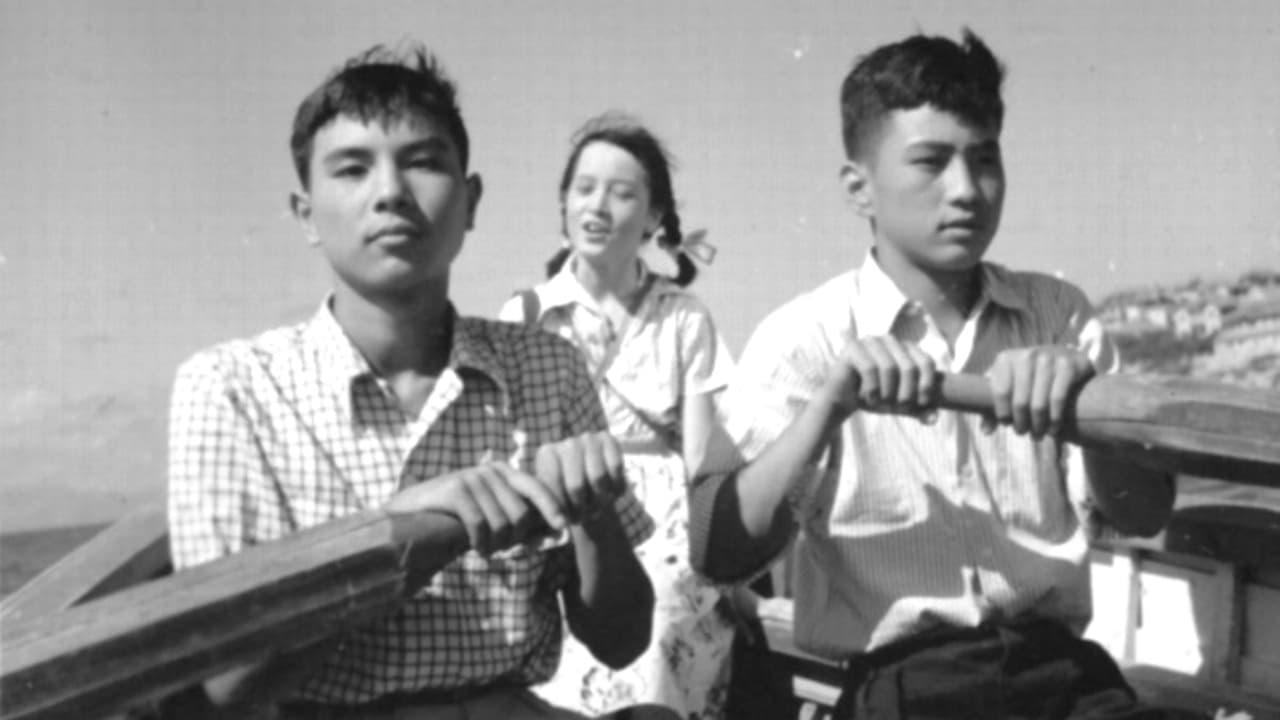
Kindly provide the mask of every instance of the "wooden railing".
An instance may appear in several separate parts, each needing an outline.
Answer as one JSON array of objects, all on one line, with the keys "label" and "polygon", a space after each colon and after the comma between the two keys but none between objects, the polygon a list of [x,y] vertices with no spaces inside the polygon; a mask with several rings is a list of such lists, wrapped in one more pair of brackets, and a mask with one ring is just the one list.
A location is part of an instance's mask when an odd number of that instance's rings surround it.
[{"label": "wooden railing", "polygon": [[[341,519],[201,566],[98,596],[123,578],[149,575],[163,564],[157,553],[147,551],[163,540],[163,529],[147,511],[108,531],[3,604],[3,677],[0,681],[0,714],[4,719],[105,717],[164,695],[242,663],[311,644],[355,623],[384,615],[402,601],[409,570],[405,562],[407,537],[461,549],[466,545],[461,525],[449,522],[434,526],[435,537],[423,535],[415,519],[371,511]],[[108,566],[112,549],[133,549],[133,566],[122,573],[97,571]],[[67,572],[92,567],[87,582]],[[51,603],[46,613],[37,605],[42,599]]]},{"label": "wooden railing", "polygon": [[[105,717],[160,697],[235,665],[314,642],[364,619],[382,615],[401,601],[406,586],[405,539],[421,531],[413,519],[371,511],[339,520],[181,573],[166,575],[168,563],[163,510],[149,507],[119,522],[0,603],[0,631],[3,635],[0,717],[10,719]],[[800,651],[793,645],[785,597],[763,619],[762,634],[772,654],[785,662],[802,716],[820,718],[834,700],[840,667]],[[1280,469],[1270,474],[1256,449],[1267,442],[1252,442],[1242,481],[1280,486]],[[1212,463],[1215,441],[1202,434],[1190,439],[1180,437],[1172,457],[1184,456],[1190,443],[1198,453],[1195,467],[1203,472],[1206,456]],[[461,548],[466,543],[460,525],[441,525],[436,541]],[[1249,418],[1280,408],[1279,395],[1252,401]],[[1151,433],[1152,440],[1126,452],[1161,451],[1159,433]],[[1267,435],[1246,423],[1234,425],[1241,435]],[[787,579],[779,576],[784,596]]]}]

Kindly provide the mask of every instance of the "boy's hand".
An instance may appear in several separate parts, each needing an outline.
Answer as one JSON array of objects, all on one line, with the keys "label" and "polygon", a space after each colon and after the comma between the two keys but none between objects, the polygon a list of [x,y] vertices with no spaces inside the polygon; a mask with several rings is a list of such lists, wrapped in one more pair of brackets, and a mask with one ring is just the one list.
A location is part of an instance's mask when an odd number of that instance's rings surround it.
[{"label": "boy's hand", "polygon": [[551,529],[558,530],[568,526],[564,506],[546,486],[535,478],[504,463],[489,462],[445,474],[402,490],[392,497],[386,508],[391,513],[411,513],[434,510],[457,517],[466,529],[471,548],[484,555],[522,543]]},{"label": "boy's hand", "polygon": [[1071,393],[1096,372],[1088,356],[1078,350],[1060,346],[1039,346],[1005,351],[999,354],[988,374],[994,398],[994,418],[997,423],[1010,424],[1019,435],[1029,433],[1037,439],[1046,435],[1057,436],[1060,432]]},{"label": "boy's hand", "polygon": [[535,473],[537,478],[550,492],[565,511],[570,522],[577,523],[613,509],[614,501],[627,489],[621,451],[615,439],[606,432],[595,432],[580,435],[540,447],[535,457]]},{"label": "boy's hand", "polygon": [[933,361],[914,344],[905,343],[891,336],[852,339],[845,347],[840,359],[829,374],[823,392],[841,413],[841,420],[859,409],[919,415],[935,403],[939,377]]}]

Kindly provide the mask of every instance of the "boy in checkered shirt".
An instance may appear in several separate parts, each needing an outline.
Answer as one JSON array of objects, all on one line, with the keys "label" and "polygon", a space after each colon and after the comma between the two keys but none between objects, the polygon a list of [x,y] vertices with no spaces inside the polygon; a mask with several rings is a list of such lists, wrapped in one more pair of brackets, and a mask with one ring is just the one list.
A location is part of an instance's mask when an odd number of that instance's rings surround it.
[{"label": "boy in checkered shirt", "polygon": [[550,677],[559,656],[562,605],[568,626],[604,663],[623,667],[641,652],[649,638],[653,591],[632,549],[652,531],[652,522],[625,488],[617,445],[608,435],[597,397],[575,348],[537,329],[459,316],[449,300],[450,268],[474,219],[482,188],[479,175],[468,173],[468,139],[451,84],[425,49],[395,53],[378,46],[349,61],[301,102],[290,141],[300,185],[290,204],[308,239],[332,269],[332,291],[310,321],[203,350],[178,369],[171,413],[169,499],[172,556],[179,571],[368,507],[418,515],[423,526],[462,525],[469,543],[466,552],[417,542],[410,562],[418,581],[395,613],[299,652],[273,655],[205,682],[211,700],[239,714],[274,706],[283,717],[578,717],[541,702],[525,688]]}]

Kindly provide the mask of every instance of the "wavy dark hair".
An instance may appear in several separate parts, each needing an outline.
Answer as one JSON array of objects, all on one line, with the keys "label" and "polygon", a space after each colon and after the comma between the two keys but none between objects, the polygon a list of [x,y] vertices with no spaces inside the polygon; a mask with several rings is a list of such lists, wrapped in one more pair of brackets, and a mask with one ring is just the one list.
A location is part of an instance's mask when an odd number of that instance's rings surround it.
[{"label": "wavy dark hair", "polygon": [[296,112],[290,140],[290,145],[294,166],[303,187],[308,189],[310,180],[309,170],[314,138],[319,129],[340,115],[359,119],[366,123],[375,120],[384,124],[396,119],[411,117],[431,118],[441,123],[454,142],[464,173],[469,161],[469,139],[456,98],[456,88],[433,55],[421,44],[412,44],[402,49],[391,49],[383,45],[377,45],[351,58],[302,101]]},{"label": "wavy dark hair", "polygon": [[[564,203],[566,194],[576,172],[578,160],[584,148],[594,142],[605,142],[625,150],[636,159],[645,170],[651,203],[660,212],[662,233],[658,241],[661,246],[668,248],[678,248],[683,238],[680,219],[677,212],[671,173],[675,161],[661,141],[635,118],[620,112],[610,111],[589,120],[576,131],[571,141],[571,151],[561,176],[559,190],[563,233],[567,238],[567,229],[564,225]],[[697,276],[697,269],[684,251],[676,252],[677,273],[673,280],[682,287],[690,285]],[[547,277],[554,276],[562,268],[570,253],[569,248],[561,247],[546,263]]]},{"label": "wavy dark hair", "polygon": [[868,148],[869,140],[879,129],[884,116],[894,110],[907,110],[927,105],[952,113],[968,123],[998,132],[1002,126],[1004,110],[1001,89],[1005,68],[981,39],[965,27],[961,44],[945,37],[916,35],[895,43],[882,46],[859,58],[842,83],[840,98],[843,141],[847,157],[856,161]]}]

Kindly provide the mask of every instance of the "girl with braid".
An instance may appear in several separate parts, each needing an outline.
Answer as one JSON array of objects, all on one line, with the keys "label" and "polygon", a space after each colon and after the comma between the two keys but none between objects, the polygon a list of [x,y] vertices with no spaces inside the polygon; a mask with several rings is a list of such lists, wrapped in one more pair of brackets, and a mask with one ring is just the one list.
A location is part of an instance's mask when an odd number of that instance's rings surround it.
[{"label": "girl with braid", "polygon": [[[744,591],[727,600],[721,589],[696,576],[689,565],[687,483],[700,469],[718,435],[714,396],[724,388],[733,362],[707,308],[687,288],[698,272],[689,256],[709,263],[715,250],[702,241],[703,231],[682,234],[672,186],[670,158],[660,141],[633,118],[607,113],[588,122],[576,134],[559,186],[564,244],[547,265],[549,279],[535,288],[516,293],[501,310],[501,319],[535,324],[574,343],[585,357],[614,435],[623,447],[628,481],[658,527],[651,539],[636,550],[654,586],[656,598],[652,642],[638,660],[617,671],[596,661],[585,647],[568,640],[556,677],[536,690],[548,700],[590,714],[608,713],[627,706],[649,703],[660,717],[722,719],[734,626],[731,605],[752,606]],[[671,253],[679,271],[674,278],[653,273],[638,254],[648,241]],[[642,711],[630,710],[627,718],[643,717]]]}]

